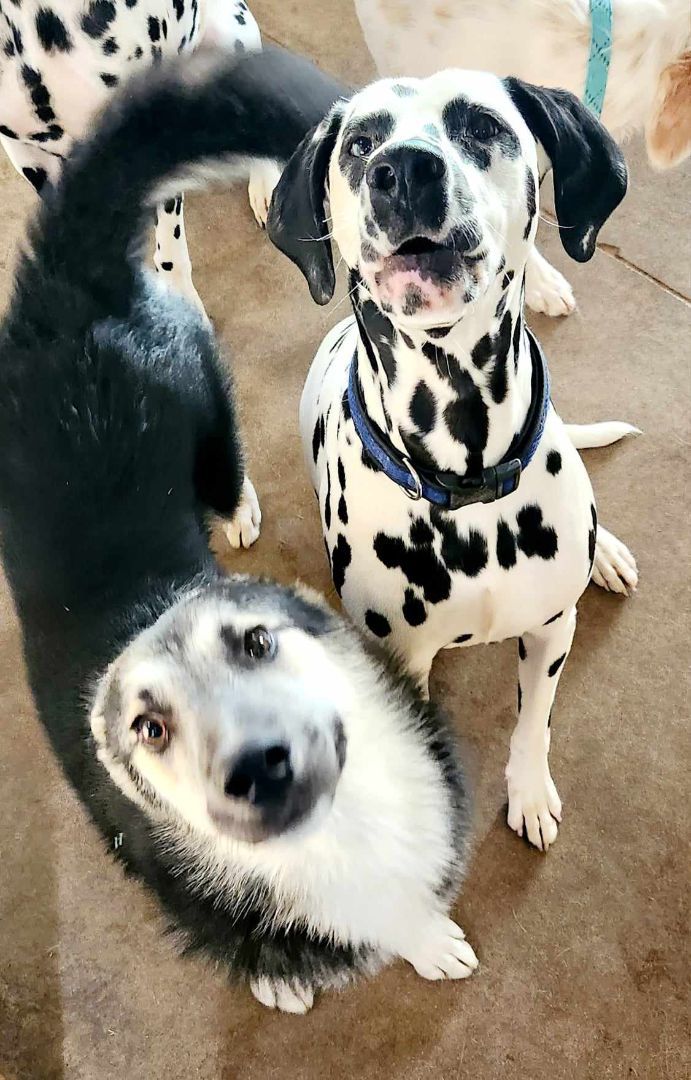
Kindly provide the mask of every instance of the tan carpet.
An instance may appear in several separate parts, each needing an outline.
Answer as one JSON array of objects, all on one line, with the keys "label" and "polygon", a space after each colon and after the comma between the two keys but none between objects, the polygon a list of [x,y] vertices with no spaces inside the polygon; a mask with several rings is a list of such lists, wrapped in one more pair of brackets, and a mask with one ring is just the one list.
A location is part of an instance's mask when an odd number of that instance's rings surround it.
[{"label": "tan carpet", "polygon": [[[457,913],[482,962],[478,975],[464,984],[428,985],[401,963],[359,988],[323,998],[304,1020],[271,1014],[199,962],[178,960],[160,933],[156,906],[108,858],[47,750],[23,682],[16,627],[4,589],[0,627],[0,1075],[6,1080],[246,1080],[316,1080],[322,1077],[559,1080],[626,1078],[678,1080],[688,1076],[688,903],[689,645],[688,480],[690,311],[678,293],[689,293],[688,207],[691,203],[691,171],[655,178],[634,151],[633,193],[605,234],[626,260],[600,251],[589,266],[569,265],[550,229],[542,246],[575,284],[580,308],[567,322],[532,319],[551,358],[556,403],[566,419],[626,418],[646,431],[640,440],[588,455],[602,520],[626,539],[638,557],[642,580],[637,596],[625,602],[591,588],[581,603],[577,639],[560,685],[554,721],[553,770],[566,810],[559,841],[546,858],[525,846],[505,827],[503,774],[515,698],[515,643],[451,654],[436,665],[432,690],[450,709],[463,738],[477,791],[475,856]],[[227,558],[227,566],[330,588],[315,506],[303,470],[295,415],[303,377],[324,330],[346,312],[343,303],[324,312],[312,306],[303,280],[254,227],[243,192],[189,198],[188,229],[197,286],[232,356],[250,463],[266,517],[262,537],[252,552]],[[371,71],[348,0],[259,0],[252,8],[267,36],[303,50],[343,77],[364,81]],[[0,304],[10,288],[12,259],[35,198],[3,158],[0,163]]]}]

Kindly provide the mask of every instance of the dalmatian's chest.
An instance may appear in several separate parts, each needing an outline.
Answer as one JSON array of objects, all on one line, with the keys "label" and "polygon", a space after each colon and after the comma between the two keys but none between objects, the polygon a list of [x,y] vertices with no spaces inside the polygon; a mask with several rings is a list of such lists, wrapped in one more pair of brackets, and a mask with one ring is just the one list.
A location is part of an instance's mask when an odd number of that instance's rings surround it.
[{"label": "dalmatian's chest", "polygon": [[335,347],[327,338],[303,400],[303,438],[310,423],[312,472],[334,584],[351,616],[372,634],[409,653],[411,637],[425,636],[435,651],[447,645],[499,641],[542,624],[574,603],[588,582],[595,544],[595,511],[589,478],[557,415],[551,408],[537,453],[525,471],[516,492],[492,504],[477,504],[452,512],[441,511],[423,499],[415,501],[374,466],[363,449],[344,399],[352,353],[350,338]]}]

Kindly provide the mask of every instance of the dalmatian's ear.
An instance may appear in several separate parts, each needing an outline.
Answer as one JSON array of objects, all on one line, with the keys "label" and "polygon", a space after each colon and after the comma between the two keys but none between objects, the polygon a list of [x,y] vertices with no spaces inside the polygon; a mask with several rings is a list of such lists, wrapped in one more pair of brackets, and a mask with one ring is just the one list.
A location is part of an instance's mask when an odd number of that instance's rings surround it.
[{"label": "dalmatian's ear", "polygon": [[624,197],[627,187],[627,171],[624,158],[619,148],[602,124],[595,117],[572,93],[563,90],[538,87],[511,76],[503,81],[511,98],[553,169],[556,212],[563,246],[572,258],[580,262],[588,261],[594,253],[599,230]]},{"label": "dalmatian's ear", "polygon": [[290,159],[274,191],[267,221],[267,232],[274,245],[296,264],[306,278],[313,299],[320,305],[328,303],[335,290],[335,276],[329,231],[326,221],[325,201],[329,164],[341,124],[342,108],[338,103],[323,121],[304,138]]}]

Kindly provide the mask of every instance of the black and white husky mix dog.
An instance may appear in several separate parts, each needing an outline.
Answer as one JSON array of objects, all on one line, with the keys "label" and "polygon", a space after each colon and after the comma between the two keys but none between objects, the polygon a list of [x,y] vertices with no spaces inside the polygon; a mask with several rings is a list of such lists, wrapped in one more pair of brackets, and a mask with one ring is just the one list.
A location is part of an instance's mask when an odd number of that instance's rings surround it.
[{"label": "black and white husky mix dog", "polygon": [[222,577],[208,550],[206,520],[210,511],[231,518],[241,497],[243,466],[230,393],[212,333],[195,306],[160,288],[139,264],[148,196],[184,164],[212,159],[288,157],[308,129],[321,119],[341,89],[309,65],[275,49],[233,65],[199,58],[130,86],[65,167],[60,185],[46,197],[30,235],[31,251],[20,260],[14,297],[0,334],[0,520],[4,563],[21,619],[29,678],[42,721],[65,771],[115,855],[154,892],[187,946],[220,961],[266,1005],[304,1013],[316,989],[340,984],[396,956],[405,957],[425,979],[462,978],[476,968],[475,954],[447,913],[467,857],[468,811],[466,791],[452,738],[437,713],[397,671],[366,651],[357,635],[315,595],[255,580]]}]

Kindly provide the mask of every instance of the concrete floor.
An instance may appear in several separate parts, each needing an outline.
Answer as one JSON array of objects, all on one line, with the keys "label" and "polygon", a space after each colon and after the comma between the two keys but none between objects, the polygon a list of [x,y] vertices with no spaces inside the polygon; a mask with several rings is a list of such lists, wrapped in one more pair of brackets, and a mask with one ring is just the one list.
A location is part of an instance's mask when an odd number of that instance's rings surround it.
[{"label": "concrete floor", "polygon": [[[555,706],[552,764],[566,812],[558,843],[546,857],[522,844],[505,826],[503,772],[515,698],[515,643],[452,654],[436,663],[432,690],[454,715],[477,791],[475,856],[458,907],[459,920],[479,953],[481,971],[465,984],[427,984],[401,963],[365,985],[322,999],[306,1019],[271,1014],[198,961],[180,961],[162,935],[156,905],[112,864],[47,749],[23,681],[17,629],[5,589],[0,600],[0,1080],[251,1080],[322,1077],[559,1080],[619,1078],[678,1080],[689,1075],[688,988],[688,647],[689,303],[688,208],[691,202],[691,170],[655,177],[633,147],[631,194],[603,235],[609,247],[586,266],[569,265],[551,229],[543,238],[543,250],[571,277],[580,307],[568,321],[531,320],[551,358],[555,401],[565,419],[624,418],[646,432],[637,441],[587,455],[602,520],[626,540],[638,557],[642,580],[636,597],[625,601],[590,588],[580,604],[580,625]],[[229,568],[303,579],[332,594],[315,507],[302,466],[295,412],[304,374],[324,330],[345,313],[345,307],[313,308],[303,280],[255,228],[242,191],[189,198],[188,230],[197,286],[232,356],[249,458],[266,517],[261,540],[252,551],[225,559]],[[354,83],[372,73],[349,3],[254,0],[253,10],[266,36],[302,50]],[[8,295],[13,257],[35,205],[32,191],[0,160],[0,305]]]}]

